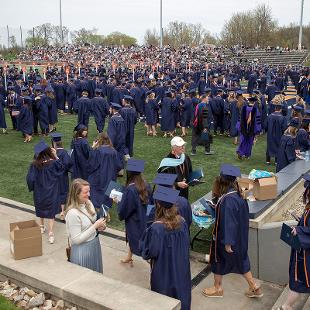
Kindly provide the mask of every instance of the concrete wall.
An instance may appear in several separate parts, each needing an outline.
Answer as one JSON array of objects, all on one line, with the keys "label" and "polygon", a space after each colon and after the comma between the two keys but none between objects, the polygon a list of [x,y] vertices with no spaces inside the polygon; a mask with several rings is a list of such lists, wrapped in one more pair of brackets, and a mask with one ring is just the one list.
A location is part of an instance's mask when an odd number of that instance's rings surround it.
[{"label": "concrete wall", "polygon": [[[250,228],[249,241],[249,255],[251,263],[251,269],[254,276],[262,280],[272,282],[277,284],[284,285],[288,283],[288,271],[290,252],[290,247],[281,240],[280,237],[282,222],[266,223],[260,228]],[[286,224],[291,225],[296,225],[296,221],[287,221]]]}]

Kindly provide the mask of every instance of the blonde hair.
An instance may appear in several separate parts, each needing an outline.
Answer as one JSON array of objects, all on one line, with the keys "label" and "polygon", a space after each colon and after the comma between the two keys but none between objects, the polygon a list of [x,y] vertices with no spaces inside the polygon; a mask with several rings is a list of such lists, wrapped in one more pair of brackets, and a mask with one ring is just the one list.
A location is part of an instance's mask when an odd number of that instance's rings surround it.
[{"label": "blonde hair", "polygon": [[282,95],[277,95],[272,99],[272,103],[275,104],[281,105],[283,100],[281,96]]},{"label": "blonde hair", "polygon": [[[80,210],[81,208],[81,203],[78,198],[84,186],[90,186],[90,184],[86,181],[82,179],[78,178],[74,180],[73,180],[71,184],[66,206],[66,215],[68,211],[72,209],[76,209]],[[85,204],[86,209],[88,213],[92,216],[93,216],[97,213],[96,212],[91,202],[88,200]]]}]

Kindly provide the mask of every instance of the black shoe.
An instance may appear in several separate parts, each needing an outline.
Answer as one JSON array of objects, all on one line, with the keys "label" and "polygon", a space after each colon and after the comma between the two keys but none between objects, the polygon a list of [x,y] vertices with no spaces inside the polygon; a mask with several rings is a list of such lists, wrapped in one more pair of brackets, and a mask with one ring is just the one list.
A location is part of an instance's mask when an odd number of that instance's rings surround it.
[{"label": "black shoe", "polygon": [[205,155],[214,155],[215,152],[213,151],[205,151]]}]

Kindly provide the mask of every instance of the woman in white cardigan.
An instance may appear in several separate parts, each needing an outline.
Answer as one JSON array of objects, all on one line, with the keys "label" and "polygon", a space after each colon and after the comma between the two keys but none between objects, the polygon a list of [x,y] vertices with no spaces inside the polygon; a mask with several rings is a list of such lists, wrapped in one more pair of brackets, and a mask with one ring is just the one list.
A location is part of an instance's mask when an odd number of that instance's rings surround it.
[{"label": "woman in white cardigan", "polygon": [[80,179],[75,179],[71,184],[70,190],[67,203],[66,218],[65,216],[67,230],[71,247],[70,263],[71,262],[79,265],[101,273],[103,272],[101,248],[98,236],[97,235],[97,231],[103,231],[106,227],[104,218],[96,220],[97,215],[93,205],[89,199],[90,191],[90,187],[87,181]]}]

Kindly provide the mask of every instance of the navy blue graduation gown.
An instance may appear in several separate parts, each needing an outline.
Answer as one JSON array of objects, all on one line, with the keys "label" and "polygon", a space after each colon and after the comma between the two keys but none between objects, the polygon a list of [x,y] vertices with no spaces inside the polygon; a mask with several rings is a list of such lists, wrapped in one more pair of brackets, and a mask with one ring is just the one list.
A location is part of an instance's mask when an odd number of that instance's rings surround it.
[{"label": "navy blue graduation gown", "polygon": [[190,97],[185,97],[187,98],[182,99],[180,105],[180,123],[181,127],[188,127],[192,124],[191,123],[193,116],[193,110],[192,101]]},{"label": "navy blue graduation gown", "polygon": [[94,97],[91,101],[91,108],[93,116],[94,116],[98,132],[100,133],[103,131],[105,124],[105,119],[106,117],[109,113],[109,107],[105,99],[101,97]]},{"label": "navy blue graduation gown", "polygon": [[35,101],[37,111],[38,115],[38,118],[40,126],[42,132],[47,133],[49,129],[49,122],[48,111],[48,107],[47,103],[45,99],[42,99],[47,96],[45,95],[43,95],[40,99]]},{"label": "navy blue graduation gown", "polygon": [[157,123],[157,112],[159,108],[158,104],[156,99],[151,99],[146,102],[145,105],[145,109],[146,124],[149,125],[156,125]]},{"label": "navy blue graduation gown", "polygon": [[78,138],[72,141],[72,143],[71,148],[72,146],[72,151],[71,158],[73,162],[72,173],[72,179],[81,178],[85,180],[88,180],[89,173],[88,168],[88,161],[89,157],[90,149],[88,142],[86,138]]},{"label": "navy blue graduation gown", "polygon": [[171,98],[165,96],[161,104],[161,130],[164,131],[174,131],[176,127],[175,116],[174,118],[174,113],[176,110],[176,101]]},{"label": "navy blue graduation gown", "polygon": [[[147,220],[147,214],[146,216],[147,207],[144,203],[143,205],[138,192],[138,191],[134,183],[127,186],[123,194],[122,200],[118,205],[117,211],[119,216],[119,220],[125,220],[126,235],[129,245],[130,249],[133,254],[141,256],[141,249],[139,249],[139,242],[146,228]],[[149,195],[150,198],[150,192]]]},{"label": "navy blue graduation gown", "polygon": [[178,299],[181,301],[181,310],[190,310],[191,306],[191,277],[189,252],[190,242],[188,231],[188,227],[185,222],[182,221],[179,229],[171,230],[167,230],[162,222],[154,222],[145,232],[141,239],[140,246],[142,253],[142,257],[146,260],[151,260],[151,290],[170,297]]},{"label": "navy blue graduation gown", "polygon": [[58,83],[60,84],[54,84],[53,87],[54,85],[55,96],[57,107],[60,110],[65,110],[66,91],[66,88],[64,84],[62,83]]},{"label": "navy blue graduation gown", "polygon": [[281,113],[282,112],[274,112],[267,117],[265,125],[265,130],[267,133],[267,149],[266,154],[271,157],[275,157],[277,154],[280,144],[280,139],[284,132],[287,127],[287,122],[286,120]]},{"label": "navy blue graduation gown", "polygon": [[68,111],[71,112],[75,102],[77,99],[77,90],[75,84],[71,83],[73,84],[68,84],[66,87],[66,98],[68,106]]},{"label": "navy blue graduation gown", "polygon": [[4,99],[0,94],[0,128],[7,128],[5,117],[5,110],[4,112],[5,103]]},{"label": "navy blue graduation gown", "polygon": [[99,208],[103,204],[110,208],[112,207],[112,200],[105,193],[106,190],[111,180],[116,181],[118,172],[122,168],[118,156],[117,151],[113,148],[107,145],[103,145],[96,149],[90,151],[89,166],[89,176],[88,180],[90,184],[90,194],[91,200],[95,208]]},{"label": "navy blue graduation gown", "polygon": [[33,122],[34,124],[33,118],[33,114],[31,108],[26,104],[24,104],[21,108],[20,112],[17,118],[17,126],[18,130],[22,132],[24,134],[32,135],[33,133]]},{"label": "navy blue graduation gown", "polygon": [[88,127],[89,120],[91,109],[91,100],[87,97],[80,97],[75,103],[74,109],[77,110],[78,116],[78,120],[77,122],[78,124],[82,124]]},{"label": "navy blue graduation gown", "polygon": [[289,288],[293,291],[300,293],[310,293],[310,256],[309,252],[310,248],[310,213],[309,206],[307,206],[296,228],[298,238],[301,244],[301,250],[297,251],[292,248],[291,252],[289,268]]},{"label": "navy blue graduation gown", "polygon": [[134,129],[137,122],[137,114],[135,109],[131,107],[123,107],[119,112],[123,119],[124,119],[126,132],[125,142],[126,148],[125,153],[130,155],[131,157],[133,156],[134,136]]},{"label": "navy blue graduation gown", "polygon": [[123,166],[124,164],[124,157],[126,149],[125,141],[126,135],[126,131],[125,122],[124,120],[119,113],[115,113],[109,120],[107,131],[107,133],[114,147],[118,153],[119,159]]},{"label": "navy blue graduation gown", "polygon": [[235,100],[234,100],[230,103],[229,107],[230,117],[230,136],[233,137],[237,137],[239,133],[238,131],[237,124],[239,120],[240,122],[240,111],[237,105],[237,101]]},{"label": "navy blue graduation gown", "polygon": [[296,149],[300,150],[301,152],[305,152],[309,150],[310,148],[310,141],[309,134],[305,129],[301,128],[300,128],[297,133],[296,140]]},{"label": "navy blue graduation gown", "polygon": [[185,198],[181,196],[179,196],[176,203],[176,206],[178,210],[179,215],[181,215],[184,219],[189,229],[192,222],[192,211],[191,206],[188,200]]},{"label": "navy blue graduation gown", "polygon": [[[249,222],[249,208],[246,200],[242,199],[238,193],[234,191],[230,191],[222,197],[216,207],[216,221],[213,231],[213,235],[210,252],[211,269],[214,274],[223,275],[231,273],[244,274],[250,271],[250,263],[248,255],[248,244]],[[233,253],[226,252],[225,245],[231,245]]]},{"label": "navy blue graduation gown", "polygon": [[53,219],[60,211],[60,188],[59,183],[60,179],[63,174],[64,170],[64,166],[60,160],[51,160],[45,163],[41,169],[37,168],[32,164],[31,164],[26,178],[29,191],[33,191],[33,196],[35,209],[37,217]]},{"label": "navy blue graduation gown", "polygon": [[46,101],[48,108],[48,114],[49,124],[51,124],[52,125],[57,123],[58,121],[58,114],[56,100],[53,98],[46,96],[41,99],[44,101]]},{"label": "navy blue graduation gown", "polygon": [[278,172],[294,161],[296,160],[295,146],[295,142],[293,137],[291,135],[287,135],[283,134],[281,138],[279,147],[277,155],[277,161],[276,172]]},{"label": "navy blue graduation gown", "polygon": [[67,151],[62,148],[57,148],[56,152],[58,157],[62,164],[63,164],[64,168],[63,172],[59,179],[59,183],[60,191],[59,196],[60,194],[60,202],[61,204],[65,204],[67,199],[67,197],[69,190],[69,178],[68,173],[71,172],[71,171],[73,164],[72,160]]},{"label": "navy blue graduation gown", "polygon": [[231,124],[231,120],[230,109],[231,102],[230,102],[226,99],[225,101],[224,99],[223,118],[223,126],[225,131],[230,131]]}]

